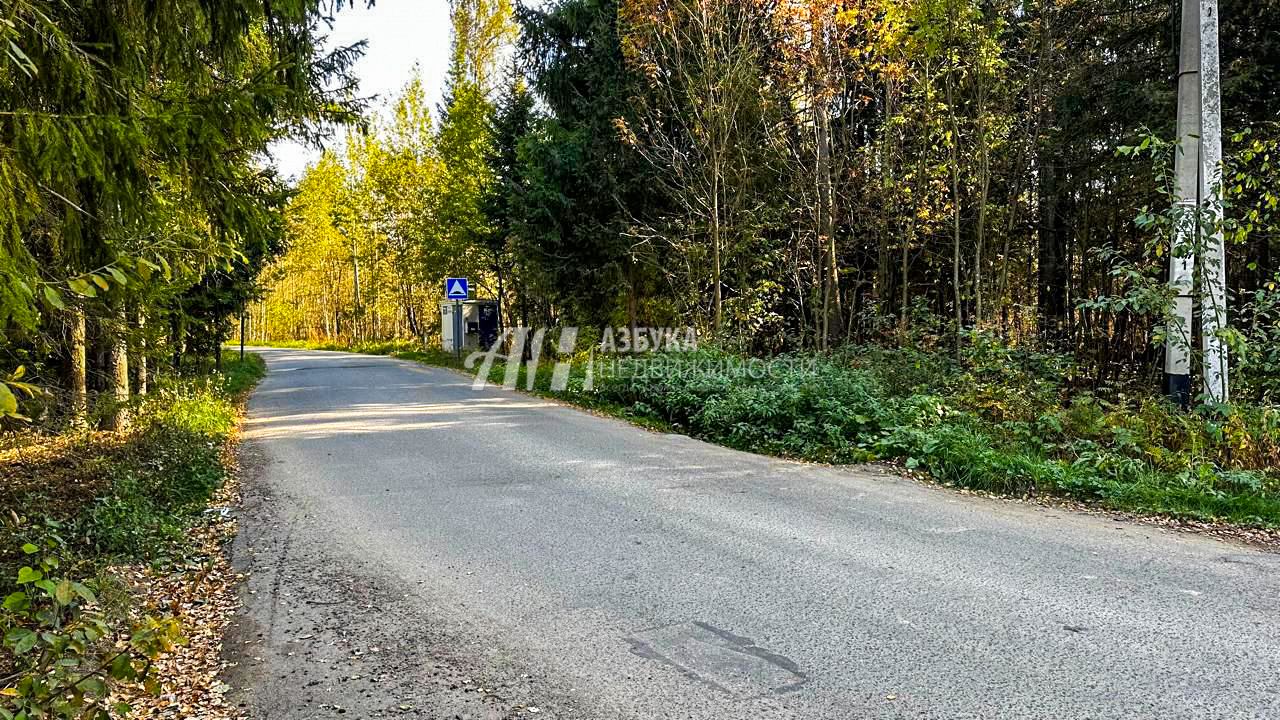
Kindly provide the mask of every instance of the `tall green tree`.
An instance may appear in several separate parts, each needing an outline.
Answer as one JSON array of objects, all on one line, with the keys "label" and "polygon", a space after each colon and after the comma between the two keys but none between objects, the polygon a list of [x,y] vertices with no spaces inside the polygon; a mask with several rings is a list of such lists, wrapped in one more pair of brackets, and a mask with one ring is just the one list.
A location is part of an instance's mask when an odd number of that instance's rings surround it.
[{"label": "tall green tree", "polygon": [[[482,209],[489,231],[483,242],[492,262],[492,267],[498,282],[498,296],[504,313],[510,315],[511,308],[507,304],[506,290],[511,289],[509,281],[518,263],[515,253],[522,229],[520,221],[529,194],[521,153],[521,144],[532,130],[535,119],[534,99],[517,68],[512,64],[493,116],[491,130],[492,144],[487,162],[493,181],[482,200]],[[528,305],[523,299],[524,291],[521,287],[516,293],[521,303],[522,314],[527,315]],[[526,316],[521,323],[528,324]]]},{"label": "tall green tree", "polygon": [[538,7],[521,6],[517,15],[520,26],[520,56],[534,91],[547,111],[524,142],[523,153],[529,187],[523,218],[520,253],[543,295],[539,297],[549,319],[554,308],[582,324],[636,323],[644,307],[654,322],[685,308],[661,284],[654,239],[644,232],[644,217],[662,206],[654,191],[653,167],[627,147],[625,127],[634,122],[633,101],[640,79],[625,61],[618,24],[617,0],[557,0]]},{"label": "tall green tree", "polygon": [[[213,4],[192,0],[169,3],[98,1],[14,0],[1,27],[7,51],[0,59],[0,96],[7,111],[0,119],[0,233],[8,257],[0,266],[5,278],[0,321],[14,323],[35,337],[56,338],[58,325],[70,325],[69,346],[47,350],[70,357],[63,383],[71,389],[74,414],[83,414],[86,319],[100,327],[94,333],[107,347],[111,394],[121,401],[128,398],[128,329],[152,310],[180,314],[182,306],[138,307],[175,296],[147,289],[154,284],[193,283],[218,266],[231,277],[234,262],[244,263],[240,276],[250,276],[248,261],[265,256],[278,238],[283,186],[259,164],[270,142],[288,135],[317,138],[333,123],[353,120],[358,109],[344,92],[328,88],[350,86],[348,70],[360,46],[321,51],[322,18],[347,3],[343,0],[233,0]],[[123,409],[110,417],[113,426],[125,425]]]}]

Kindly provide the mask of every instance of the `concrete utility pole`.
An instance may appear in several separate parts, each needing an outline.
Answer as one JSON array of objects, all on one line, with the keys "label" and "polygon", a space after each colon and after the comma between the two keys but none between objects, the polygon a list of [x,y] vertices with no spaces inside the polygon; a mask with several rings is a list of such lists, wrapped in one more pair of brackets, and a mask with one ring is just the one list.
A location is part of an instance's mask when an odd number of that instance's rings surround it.
[{"label": "concrete utility pole", "polygon": [[1169,284],[1176,292],[1167,341],[1165,364],[1166,393],[1182,407],[1190,403],[1190,357],[1193,314],[1193,277],[1201,231],[1205,232],[1202,258],[1202,328],[1205,392],[1212,399],[1223,402],[1228,399],[1227,354],[1217,332],[1226,326],[1225,259],[1221,226],[1223,211],[1221,198],[1222,170],[1220,91],[1217,0],[1182,0],[1181,39],[1178,82],[1177,153],[1175,159],[1175,227],[1170,262]]},{"label": "concrete utility pole", "polygon": [[1200,201],[1202,208],[1202,221],[1210,224],[1204,231],[1204,253],[1201,259],[1202,275],[1202,331],[1205,392],[1213,401],[1226,402],[1229,398],[1227,351],[1218,333],[1227,326],[1226,273],[1224,242],[1222,227],[1223,217],[1221,97],[1220,85],[1217,0],[1200,0],[1199,17],[1201,123],[1200,154]]},{"label": "concrete utility pole", "polygon": [[1177,147],[1175,151],[1175,224],[1170,254],[1169,284],[1176,294],[1170,323],[1166,331],[1165,388],[1169,399],[1185,408],[1190,401],[1190,358],[1193,305],[1192,293],[1196,243],[1200,120],[1200,0],[1182,0],[1181,37],[1179,60],[1177,113]]}]

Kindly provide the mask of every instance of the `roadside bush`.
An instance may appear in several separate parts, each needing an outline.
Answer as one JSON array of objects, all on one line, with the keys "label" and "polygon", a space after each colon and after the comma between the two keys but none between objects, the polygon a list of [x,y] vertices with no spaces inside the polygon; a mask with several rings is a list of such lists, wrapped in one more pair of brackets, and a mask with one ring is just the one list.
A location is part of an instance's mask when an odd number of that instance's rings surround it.
[{"label": "roadside bush", "polygon": [[621,407],[625,413],[657,419],[694,435],[736,448],[828,462],[854,462],[875,459],[899,460],[944,483],[1008,495],[1057,494],[1128,510],[1204,519],[1225,519],[1249,525],[1280,525],[1280,490],[1275,473],[1280,437],[1280,418],[1274,408],[1241,406],[1182,413],[1160,398],[1104,400],[1088,393],[1069,396],[1063,379],[1071,370],[1063,358],[1041,353],[1021,353],[984,340],[961,362],[922,350],[849,347],[828,356],[786,356],[772,360],[763,376],[745,372],[743,359],[714,350],[617,360],[615,372],[596,380],[590,401]]},{"label": "roadside bush", "polygon": [[110,704],[109,681],[144,682],[152,659],[181,642],[180,628],[173,618],[142,617],[123,635],[113,627],[121,622],[99,598],[100,581],[90,578],[75,579],[64,572],[66,542],[55,532],[59,525],[50,522],[42,536],[21,546],[28,563],[13,574],[13,588],[0,605],[0,637],[9,656],[0,666],[0,716],[7,719],[56,717],[104,719],[127,714],[131,708],[124,704]]},{"label": "roadside bush", "polygon": [[1256,290],[1252,296],[1245,298],[1239,313],[1244,343],[1237,353],[1238,363],[1235,376],[1237,383],[1236,392],[1263,403],[1280,403],[1280,273],[1269,282]]},{"label": "roadside bush", "polygon": [[832,357],[838,364],[863,370],[870,374],[887,394],[898,396],[937,392],[940,387],[949,387],[955,383],[960,370],[953,358],[942,353],[925,351],[910,347],[887,347],[872,345],[868,346],[847,346],[835,352]]}]

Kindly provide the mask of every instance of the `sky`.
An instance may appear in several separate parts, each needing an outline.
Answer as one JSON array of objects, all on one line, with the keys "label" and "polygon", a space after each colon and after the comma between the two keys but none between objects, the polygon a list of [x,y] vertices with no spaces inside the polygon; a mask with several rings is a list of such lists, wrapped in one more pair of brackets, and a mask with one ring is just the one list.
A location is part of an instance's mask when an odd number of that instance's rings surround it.
[{"label": "sky", "polygon": [[[415,63],[420,67],[430,106],[435,107],[440,101],[449,58],[448,0],[378,0],[372,9],[358,0],[355,8],[347,9],[338,14],[328,40],[329,47],[343,46],[362,40],[368,40],[365,56],[354,66],[362,96],[379,96],[374,107],[381,111],[406,83]],[[319,151],[291,142],[277,145],[270,150],[276,166],[284,177],[298,178],[307,165],[319,158]]]}]

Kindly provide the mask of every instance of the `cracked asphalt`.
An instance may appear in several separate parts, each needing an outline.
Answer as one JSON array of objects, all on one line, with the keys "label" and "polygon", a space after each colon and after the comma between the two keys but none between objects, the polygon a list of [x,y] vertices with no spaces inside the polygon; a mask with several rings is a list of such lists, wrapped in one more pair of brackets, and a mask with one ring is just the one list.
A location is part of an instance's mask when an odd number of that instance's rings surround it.
[{"label": "cracked asphalt", "polygon": [[638,718],[1280,718],[1280,555],[1091,514],[968,496],[904,479],[878,468],[832,468],[757,456],[640,428],[499,388],[476,391],[462,374],[381,357],[263,348],[270,374],[251,398],[242,447],[246,495],[232,561],[245,573],[244,608],[225,644],[234,698],[249,717]]}]

